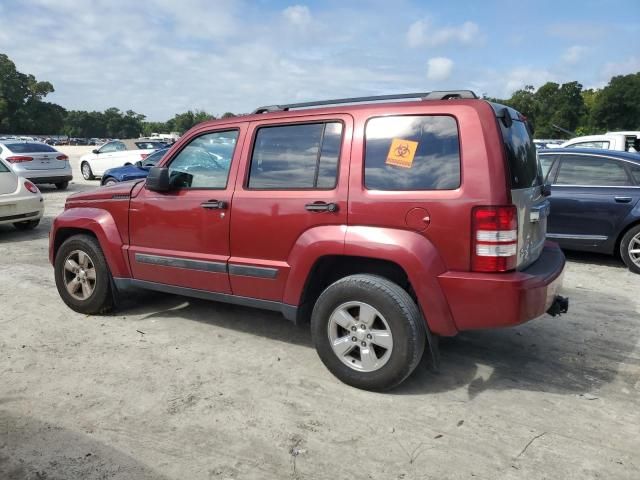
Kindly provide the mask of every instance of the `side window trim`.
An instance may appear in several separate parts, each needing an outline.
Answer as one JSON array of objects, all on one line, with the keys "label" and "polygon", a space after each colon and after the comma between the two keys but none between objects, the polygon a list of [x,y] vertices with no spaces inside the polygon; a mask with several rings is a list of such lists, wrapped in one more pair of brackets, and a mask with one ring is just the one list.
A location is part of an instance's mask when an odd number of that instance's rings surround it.
[{"label": "side window trim", "polygon": [[[297,121],[285,120],[281,123],[267,123],[257,122],[253,128],[251,141],[246,160],[246,168],[245,177],[242,184],[243,190],[254,191],[330,191],[334,190],[338,187],[340,178],[340,169],[342,158],[342,150],[344,146],[346,126],[344,119],[331,117],[327,118]],[[333,123],[340,124],[341,129],[336,169],[335,181],[333,187],[292,187],[288,188],[280,187],[250,187],[251,173],[258,136],[260,130],[266,128],[272,128],[293,126],[312,125],[322,124],[323,128],[320,138],[318,150],[316,154],[315,172],[314,173],[313,184],[316,186],[319,178],[320,164],[327,125]]]}]

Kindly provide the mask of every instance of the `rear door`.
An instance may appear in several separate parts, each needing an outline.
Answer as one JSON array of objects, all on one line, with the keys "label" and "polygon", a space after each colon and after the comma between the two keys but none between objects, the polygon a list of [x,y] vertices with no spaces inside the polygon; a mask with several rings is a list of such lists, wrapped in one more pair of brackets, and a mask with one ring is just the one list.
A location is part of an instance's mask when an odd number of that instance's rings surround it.
[{"label": "rear door", "polygon": [[605,246],[608,252],[610,246],[617,238],[622,222],[640,198],[640,188],[634,185],[629,168],[633,168],[634,164],[601,155],[569,153],[559,155],[559,164],[554,173],[551,200],[551,213],[548,237],[557,241],[566,248],[589,248]]},{"label": "rear door", "polygon": [[[300,237],[319,226],[347,225],[347,205],[349,158],[353,121],[349,115],[336,114],[296,117],[294,121],[268,120],[252,123],[249,129],[246,145],[234,195],[231,222],[229,273],[233,294],[281,302],[290,268],[288,261],[293,248]],[[322,235],[312,236],[306,241],[322,241]]]},{"label": "rear door", "polygon": [[517,266],[520,270],[537,260],[543,249],[547,230],[547,219],[549,211],[549,201],[542,194],[543,177],[536,150],[528,126],[522,117],[511,109],[503,109],[501,115],[511,115],[511,121],[498,120],[502,132],[510,179],[512,202],[518,210],[518,261]]}]

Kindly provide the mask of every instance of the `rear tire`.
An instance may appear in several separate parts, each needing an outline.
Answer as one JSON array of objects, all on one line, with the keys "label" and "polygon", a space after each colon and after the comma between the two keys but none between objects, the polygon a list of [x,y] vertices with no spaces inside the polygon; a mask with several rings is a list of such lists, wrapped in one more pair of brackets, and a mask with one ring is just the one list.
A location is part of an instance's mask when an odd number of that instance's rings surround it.
[{"label": "rear tire", "polygon": [[113,307],[113,298],[111,286],[111,275],[105,258],[101,248],[96,238],[85,234],[79,234],[66,239],[56,253],[54,265],[55,280],[58,291],[63,301],[74,311],[85,314],[100,314],[109,312]]},{"label": "rear tire", "polygon": [[621,241],[620,246],[620,255],[625,264],[632,273],[640,274],[640,225],[637,225],[626,232]]},{"label": "rear tire", "polygon": [[25,231],[34,229],[39,225],[40,221],[40,219],[36,219],[38,220],[32,220],[21,222],[17,222],[13,224],[16,229],[20,231]]},{"label": "rear tire", "polygon": [[88,162],[83,162],[81,165],[81,172],[85,180],[91,180],[95,179],[91,168]]},{"label": "rear tire", "polygon": [[61,182],[55,183],[56,188],[59,190],[66,190],[68,187],[69,183],[68,181],[65,181]]},{"label": "rear tire", "polygon": [[314,345],[323,363],[340,381],[357,388],[375,391],[388,390],[398,385],[411,374],[421,359],[425,348],[426,338],[425,322],[416,304],[404,289],[383,277],[366,274],[359,274],[342,278],[325,289],[318,299],[314,307],[311,320],[311,328]]}]

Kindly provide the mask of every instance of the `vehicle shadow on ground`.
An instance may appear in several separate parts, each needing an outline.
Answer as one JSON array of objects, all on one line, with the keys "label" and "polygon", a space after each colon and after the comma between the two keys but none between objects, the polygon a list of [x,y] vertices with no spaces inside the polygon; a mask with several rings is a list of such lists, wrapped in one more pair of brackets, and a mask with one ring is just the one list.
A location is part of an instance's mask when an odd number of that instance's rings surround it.
[{"label": "vehicle shadow on ground", "polygon": [[[569,315],[554,318],[546,316],[517,327],[463,333],[454,338],[440,339],[440,367],[438,373],[432,370],[428,354],[424,356],[420,365],[408,379],[391,393],[401,395],[421,395],[465,388],[471,400],[486,390],[503,390],[514,389],[549,392],[561,394],[583,394],[596,391],[617,377],[619,365],[629,362],[629,355],[634,349],[640,334],[632,320],[638,316],[634,306],[617,299],[594,297],[594,292],[566,289],[565,292],[579,308],[571,308]],[[284,319],[280,314],[249,308],[150,292],[141,292],[123,301],[117,314],[143,315],[142,319],[184,318],[275,340],[313,348],[308,324],[297,326]],[[615,309],[615,319],[609,313]],[[583,320],[589,314],[589,322]]]},{"label": "vehicle shadow on ground", "polygon": [[[28,417],[18,416],[0,408],[0,478],[5,480],[42,479],[56,479],[81,480],[93,478],[126,479],[160,479],[165,478],[157,472],[126,454],[84,434],[69,430],[60,426]],[[11,401],[4,402],[0,398],[0,403],[11,403]]]},{"label": "vehicle shadow on ground", "polygon": [[616,256],[597,253],[563,250],[567,260],[573,262],[585,264],[604,266],[626,269],[626,266],[620,258]]}]

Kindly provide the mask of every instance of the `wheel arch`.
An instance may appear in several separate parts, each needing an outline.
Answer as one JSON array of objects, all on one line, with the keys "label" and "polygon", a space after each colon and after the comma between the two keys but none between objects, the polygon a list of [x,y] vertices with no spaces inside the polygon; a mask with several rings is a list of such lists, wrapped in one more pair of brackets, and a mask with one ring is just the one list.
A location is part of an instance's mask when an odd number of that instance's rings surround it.
[{"label": "wheel arch", "polygon": [[622,229],[616,240],[614,247],[614,255],[620,258],[620,249],[623,238],[628,231],[637,226],[640,226],[640,218],[636,218],[635,220],[626,225],[624,229]]}]

